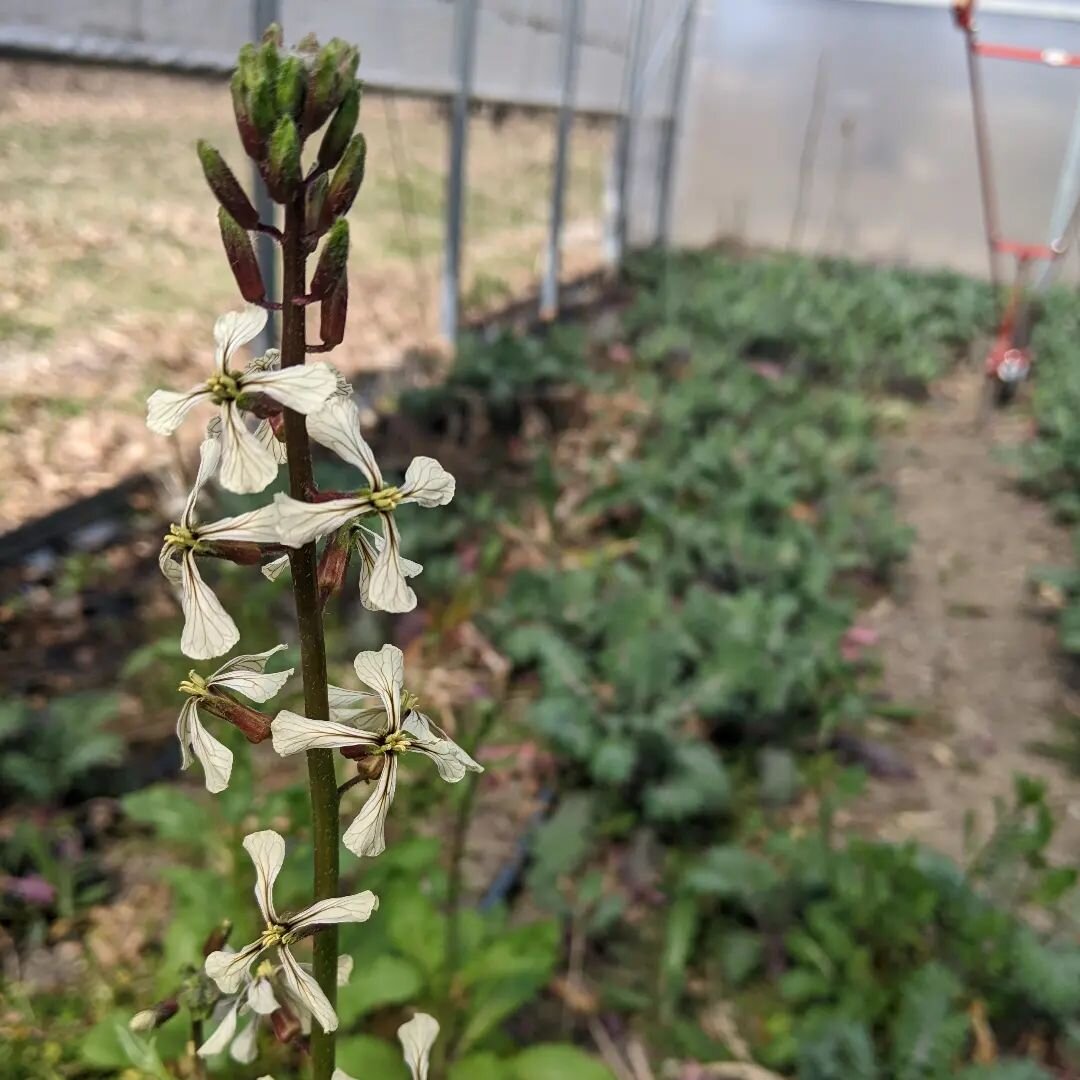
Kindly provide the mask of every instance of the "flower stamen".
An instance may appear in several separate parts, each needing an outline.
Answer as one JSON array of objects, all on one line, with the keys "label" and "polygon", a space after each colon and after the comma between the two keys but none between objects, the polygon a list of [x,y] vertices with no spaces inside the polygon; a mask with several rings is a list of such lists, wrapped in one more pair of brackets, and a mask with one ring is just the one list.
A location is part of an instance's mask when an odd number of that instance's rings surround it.
[{"label": "flower stamen", "polygon": [[236,399],[241,395],[236,377],[223,373],[216,373],[207,380],[206,385],[214,403],[220,405]]}]

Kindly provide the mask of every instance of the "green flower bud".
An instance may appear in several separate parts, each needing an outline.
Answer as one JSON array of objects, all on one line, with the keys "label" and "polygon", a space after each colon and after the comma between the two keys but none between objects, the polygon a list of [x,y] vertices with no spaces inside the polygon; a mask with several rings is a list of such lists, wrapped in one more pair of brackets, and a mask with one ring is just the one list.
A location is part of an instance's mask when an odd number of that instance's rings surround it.
[{"label": "green flower bud", "polygon": [[261,69],[258,59],[258,49],[251,43],[245,43],[238,52],[237,71],[241,76],[245,88],[251,90],[255,88],[261,79]]},{"label": "green flower bud", "polygon": [[342,217],[333,224],[319,258],[310,286],[310,293],[316,299],[322,299],[334,288],[346,271],[349,249],[349,223]]},{"label": "green flower bud", "polygon": [[283,31],[281,26],[277,23],[273,21],[264,31],[261,40],[264,45],[272,45],[275,49],[279,49],[283,47]]},{"label": "green flower bud", "polygon": [[274,82],[263,78],[255,88],[248,91],[249,106],[252,122],[264,144],[269,140],[274,133],[278,118],[274,93]]},{"label": "green flower bud", "polygon": [[230,267],[242,296],[246,301],[254,303],[261,302],[266,296],[265,287],[249,235],[229,213],[225,208],[221,207],[218,212],[219,228]]},{"label": "green flower bud", "polygon": [[298,119],[302,111],[307,80],[307,72],[302,60],[296,56],[290,56],[283,61],[278,69],[275,92],[277,109],[281,115]]},{"label": "green flower bud", "polygon": [[301,151],[299,134],[295,122],[289,117],[283,117],[278,121],[270,141],[265,178],[268,190],[273,198],[281,204],[290,200],[301,181]]},{"label": "green flower bud", "polygon": [[343,274],[332,292],[323,299],[320,305],[320,335],[322,343],[326,346],[332,348],[340,344],[343,339],[346,325],[348,302],[348,275]]},{"label": "green flower bud", "polygon": [[355,82],[355,76],[359,61],[359,51],[339,38],[334,38],[319,52],[310,75],[302,125],[306,136],[318,130],[342,101],[347,91]]},{"label": "green flower bud", "polygon": [[319,174],[307,186],[305,198],[305,220],[304,231],[311,241],[312,246],[324,229],[321,223],[330,178],[325,174]]},{"label": "green flower bud", "polygon": [[207,183],[219,202],[230,214],[243,229],[254,229],[259,223],[258,214],[241,186],[219,152],[204,140],[198,140],[197,151]]},{"label": "green flower bud", "polygon": [[238,132],[246,153],[255,160],[261,160],[265,153],[265,141],[255,124],[251,112],[249,93],[241,70],[237,69],[230,82],[233,106]]},{"label": "green flower bud", "polygon": [[366,141],[362,133],[357,133],[350,141],[330,181],[324,212],[324,222],[328,214],[331,220],[345,214],[353,203],[363,181],[366,157]]},{"label": "green flower bud", "polygon": [[257,52],[257,60],[261,76],[272,85],[276,82],[280,61],[277,45],[271,40],[267,40],[264,36],[263,43]]},{"label": "green flower bud", "polygon": [[360,85],[354,82],[346,91],[345,95],[326,129],[320,145],[317,157],[319,166],[326,170],[332,169],[337,165],[345,151],[358,119],[360,102]]}]

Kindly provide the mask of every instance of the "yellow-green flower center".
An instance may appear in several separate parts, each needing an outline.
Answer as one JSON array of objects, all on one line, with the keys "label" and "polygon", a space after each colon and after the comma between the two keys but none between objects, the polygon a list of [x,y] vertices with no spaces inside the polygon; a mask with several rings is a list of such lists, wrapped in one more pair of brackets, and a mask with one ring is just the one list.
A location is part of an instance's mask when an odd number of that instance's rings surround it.
[{"label": "yellow-green flower center", "polygon": [[402,494],[397,486],[389,486],[370,493],[371,504],[378,512],[393,512],[402,501]]},{"label": "yellow-green flower center", "polygon": [[215,404],[223,404],[228,401],[237,399],[240,395],[238,382],[233,376],[223,373],[217,373],[209,378],[206,384]]},{"label": "yellow-green flower center", "polygon": [[270,978],[274,974],[275,966],[273,962],[269,960],[264,960],[255,967],[254,974],[256,978]]},{"label": "yellow-green flower center", "polygon": [[194,548],[197,543],[196,538],[190,529],[185,526],[176,524],[171,524],[169,528],[169,532],[164,536],[164,542],[178,548]]},{"label": "yellow-green flower center", "polygon": [[180,692],[193,697],[201,697],[206,695],[208,691],[207,685],[204,679],[193,670],[188,673],[187,678],[180,683],[178,688]]},{"label": "yellow-green flower center", "polygon": [[396,732],[386,736],[382,745],[375,749],[375,753],[383,754],[400,753],[409,750],[412,745],[412,740],[406,732]]},{"label": "yellow-green flower center", "polygon": [[263,948],[268,948],[281,945],[286,937],[286,927],[275,924],[269,924],[260,936],[260,943]]}]

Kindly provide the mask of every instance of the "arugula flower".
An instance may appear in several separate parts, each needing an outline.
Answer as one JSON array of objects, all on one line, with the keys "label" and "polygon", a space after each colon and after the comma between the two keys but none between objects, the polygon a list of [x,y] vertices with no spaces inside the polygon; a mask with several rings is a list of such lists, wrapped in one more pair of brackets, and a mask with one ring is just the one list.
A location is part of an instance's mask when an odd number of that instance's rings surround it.
[{"label": "arugula flower", "polygon": [[[250,1064],[257,1056],[257,1040],[260,1027],[282,1008],[292,1012],[304,1033],[311,1032],[312,1015],[304,1001],[297,998],[283,978],[283,966],[267,959],[260,962],[253,971],[249,971],[239,989],[217,1001],[212,1018],[215,1023],[215,1029],[197,1050],[199,1057],[212,1057],[228,1049],[231,1059],[243,1064]],[[339,987],[346,985],[353,969],[353,958],[341,954],[338,958],[337,983]],[[310,973],[310,964],[300,964],[305,973]],[[244,1018],[247,1023],[239,1027]]]},{"label": "arugula flower", "polygon": [[[200,702],[210,710],[214,699],[220,699],[219,691],[235,691],[258,703],[263,703],[278,693],[292,674],[293,668],[280,672],[266,673],[265,668],[270,657],[287,647],[282,643],[263,653],[237,656],[228,661],[205,679],[192,670],[181,684],[178,689],[188,697],[179,714],[176,731],[182,753],[182,769],[190,768],[194,756],[203,766],[207,791],[217,794],[228,786],[233,763],[233,753],[205,729],[199,715]],[[227,698],[221,704],[232,700]]]},{"label": "arugula flower", "polygon": [[281,978],[290,995],[301,1003],[326,1032],[336,1030],[338,1023],[337,1015],[314,978],[291,954],[290,945],[316,932],[326,925],[366,921],[378,906],[378,898],[370,891],[317,901],[294,915],[283,917],[278,915],[273,902],[273,886],[284,862],[285,842],[274,830],[264,830],[246,836],[242,844],[254,863],[256,874],[255,897],[266,926],[257,939],[236,952],[221,950],[212,953],[205,959],[205,972],[225,994],[233,994],[249,979],[252,964],[268,950],[276,948]]},{"label": "arugula flower", "polygon": [[237,627],[216,596],[203,580],[197,566],[196,555],[213,553],[225,554],[232,543],[277,543],[277,514],[274,504],[204,525],[196,524],[195,507],[199,494],[217,468],[221,453],[221,440],[211,435],[201,443],[199,469],[179,523],[171,525],[159,554],[159,566],[166,579],[181,590],[181,603],[185,619],[181,642],[182,653],[194,659],[207,659],[227,653],[240,640]]},{"label": "arugula flower", "polygon": [[[278,713],[271,726],[274,749],[283,756],[314,748],[354,749],[366,756],[384,758],[375,788],[343,836],[344,845],[357,856],[376,856],[385,849],[385,820],[396,790],[399,754],[412,751],[433,759],[442,779],[453,784],[463,779],[468,770],[480,772],[484,769],[423,714],[415,710],[416,698],[403,691],[403,654],[397,647],[387,644],[378,652],[360,652],[353,663],[359,680],[377,693],[383,708],[368,708],[369,694],[331,687],[332,721],[322,722],[285,710]],[[352,726],[342,721],[347,717],[361,726]]]},{"label": "arugula flower", "polygon": [[386,485],[372,451],[362,435],[358,410],[349,398],[333,398],[319,413],[308,416],[307,425],[309,436],[361,470],[369,485],[345,497],[310,503],[279,494],[274,498],[279,510],[279,539],[286,546],[296,548],[334,531],[364,515],[377,512],[382,519],[383,542],[370,561],[370,569],[362,582],[371,609],[403,613],[416,607],[416,597],[405,578],[419,571],[416,564],[403,559],[400,553],[400,536],[392,513],[406,502],[432,508],[448,504],[455,494],[455,479],[433,457],[414,457],[400,487]]},{"label": "arugula flower", "polygon": [[411,1072],[412,1080],[427,1080],[430,1051],[439,1033],[440,1027],[436,1019],[425,1013],[416,1013],[413,1018],[400,1026],[396,1032],[402,1045],[405,1061]]},{"label": "arugula flower", "polygon": [[313,364],[277,370],[272,367],[251,365],[241,373],[231,373],[228,365],[236,350],[256,337],[266,323],[267,313],[263,308],[250,304],[242,311],[226,313],[215,322],[214,333],[216,343],[215,372],[206,382],[183,392],[156,390],[148,400],[147,424],[156,434],[169,435],[178,428],[190,410],[200,401],[207,400],[219,407],[222,447],[220,481],[225,488],[236,493],[260,492],[277,476],[280,453],[267,443],[267,425],[258,435],[249,430],[244,421],[242,410],[254,394],[264,394],[278,403],[302,414],[308,414],[319,408],[337,390],[337,378],[326,364]]}]

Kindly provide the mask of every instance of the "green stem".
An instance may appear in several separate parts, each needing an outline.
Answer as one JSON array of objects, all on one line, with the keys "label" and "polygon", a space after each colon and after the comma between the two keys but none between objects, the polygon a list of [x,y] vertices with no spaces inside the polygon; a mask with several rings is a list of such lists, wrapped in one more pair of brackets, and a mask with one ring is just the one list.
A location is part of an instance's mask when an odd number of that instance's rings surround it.
[{"label": "green stem", "polygon": [[201,1019],[192,1018],[191,1025],[193,1074],[196,1080],[203,1080],[207,1075],[205,1060],[199,1056],[197,1051],[204,1041],[203,1034],[203,1023]]},{"label": "green stem", "polygon": [[[318,596],[315,543],[289,553],[300,645],[306,716],[319,721],[329,721],[326,654],[321,613]],[[333,751],[320,749],[307,752],[314,852],[314,900],[335,896],[338,892],[339,860],[339,804]],[[306,363],[305,308],[291,303],[294,297],[303,296],[306,290],[306,256],[303,245],[304,199],[303,188],[286,208],[282,249],[283,273],[281,360],[283,368]],[[291,497],[304,500],[313,483],[311,448],[303,416],[285,409],[285,432]],[[313,974],[332,1006],[336,1002],[337,926],[328,926],[314,938]],[[324,1033],[316,1023],[310,1036],[313,1080],[330,1080],[335,1061],[335,1034]]]}]

